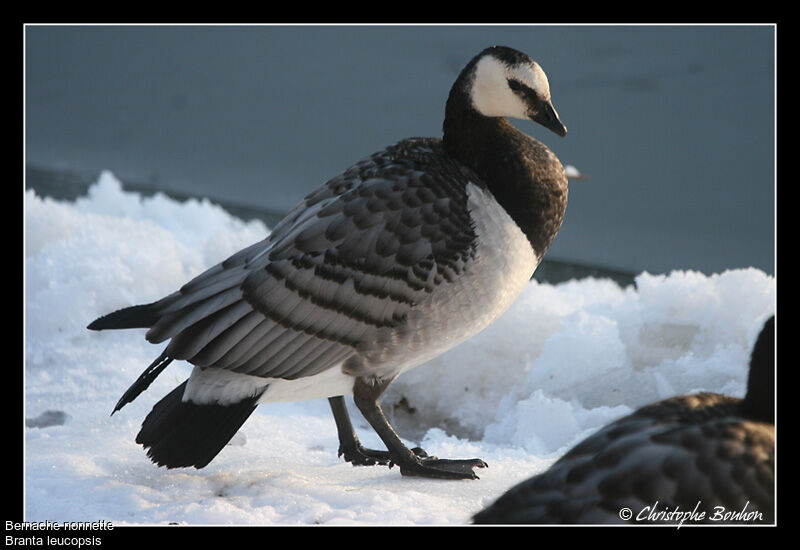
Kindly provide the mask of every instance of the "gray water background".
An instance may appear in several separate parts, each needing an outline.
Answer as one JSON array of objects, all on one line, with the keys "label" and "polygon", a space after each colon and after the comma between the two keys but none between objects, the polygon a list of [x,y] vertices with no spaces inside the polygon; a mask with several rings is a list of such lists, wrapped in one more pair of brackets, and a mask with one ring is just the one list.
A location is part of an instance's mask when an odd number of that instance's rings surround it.
[{"label": "gray water background", "polygon": [[360,158],[408,136],[440,136],[445,101],[452,82],[469,59],[488,45],[503,44],[522,50],[537,60],[548,74],[554,104],[570,133],[563,139],[530,122],[514,122],[520,129],[547,144],[565,164],[574,165],[590,179],[571,182],[566,220],[547,257],[552,262],[630,274],[692,268],[708,274],[752,265],[774,275],[776,163],[775,29],[772,25],[610,26],[33,26],[25,29],[25,145],[26,185],[43,194],[66,197],[81,193],[102,169],[110,170],[130,188],[151,192],[159,189],[177,196],[208,197],[237,211],[273,222],[307,193]]}]

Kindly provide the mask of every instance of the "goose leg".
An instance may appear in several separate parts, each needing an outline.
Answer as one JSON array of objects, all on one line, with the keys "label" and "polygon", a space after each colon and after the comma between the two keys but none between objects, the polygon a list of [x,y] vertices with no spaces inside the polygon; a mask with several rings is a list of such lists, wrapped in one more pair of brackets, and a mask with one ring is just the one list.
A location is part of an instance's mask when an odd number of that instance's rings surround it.
[{"label": "goose leg", "polygon": [[387,447],[390,458],[389,467],[395,464],[399,466],[402,475],[448,479],[478,479],[477,475],[473,472],[473,468],[488,466],[482,459],[451,460],[419,455],[405,446],[387,420],[378,402],[378,398],[391,381],[372,383],[361,378],[357,378],[354,387],[354,400],[356,405]]},{"label": "goose leg", "polygon": [[[350,420],[343,396],[329,397],[329,403],[333,414],[337,429],[339,440],[338,456],[344,456],[345,461],[350,462],[355,466],[360,465],[388,465],[392,460],[389,452],[364,448],[360,443]],[[422,449],[417,447],[411,450],[416,456],[427,457],[427,453]]]}]

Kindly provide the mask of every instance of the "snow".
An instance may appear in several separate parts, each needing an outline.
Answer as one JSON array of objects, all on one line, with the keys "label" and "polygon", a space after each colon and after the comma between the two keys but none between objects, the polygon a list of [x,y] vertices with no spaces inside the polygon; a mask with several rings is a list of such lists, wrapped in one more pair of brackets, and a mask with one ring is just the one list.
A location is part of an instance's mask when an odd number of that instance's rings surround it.
[{"label": "snow", "polygon": [[[85,328],[92,319],[116,309],[161,298],[221,259],[264,237],[269,230],[257,220],[245,223],[207,201],[176,202],[160,194],[147,198],[123,190],[112,174],[104,172],[87,196],[69,203],[39,197],[30,189],[25,194],[25,344],[24,509],[26,521],[108,521],[115,525],[205,524],[360,525],[460,525],[517,482],[543,471],[570,447],[603,425],[653,400],[704,390],[743,396],[750,349],[764,320],[775,311],[776,279],[752,267],[710,275],[689,271],[637,275],[635,287],[622,288],[610,280],[586,278],[552,286],[532,281],[510,310],[481,334],[393,382],[381,402],[405,442],[443,458],[483,458],[490,466],[476,471],[481,480],[445,481],[401,477],[397,468],[351,466],[337,457],[337,432],[326,400],[261,405],[228,445],[207,468],[166,470],[153,465],[133,439],[152,405],[186,377],[192,367],[176,361],[135,401],[111,417],[115,401],[162,349],[145,342],[142,330],[92,332]],[[381,449],[380,441],[347,399],[362,444]]]}]

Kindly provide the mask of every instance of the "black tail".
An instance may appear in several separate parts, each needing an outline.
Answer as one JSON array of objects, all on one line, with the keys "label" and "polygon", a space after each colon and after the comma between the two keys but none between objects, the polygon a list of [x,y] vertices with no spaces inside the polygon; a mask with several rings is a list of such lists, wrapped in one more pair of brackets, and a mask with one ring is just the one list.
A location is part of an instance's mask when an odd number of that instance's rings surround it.
[{"label": "black tail", "polygon": [[169,468],[188,467],[203,468],[216,456],[233,436],[256,408],[258,396],[252,397],[238,403],[227,406],[219,405],[199,405],[181,400],[187,383],[184,382],[156,404],[143,423],[135,441],[148,449],[147,454],[155,464]]}]

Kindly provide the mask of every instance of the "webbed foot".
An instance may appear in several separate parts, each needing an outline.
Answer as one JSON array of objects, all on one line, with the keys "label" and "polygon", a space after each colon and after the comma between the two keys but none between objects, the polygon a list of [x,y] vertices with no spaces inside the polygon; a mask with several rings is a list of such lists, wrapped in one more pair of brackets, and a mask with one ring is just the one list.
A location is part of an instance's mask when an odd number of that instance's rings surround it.
[{"label": "webbed foot", "polygon": [[[345,449],[341,444],[338,450],[338,456],[344,457],[345,461],[350,463],[354,466],[367,465],[393,465],[389,452],[364,448],[358,443],[353,447]],[[410,450],[418,457],[423,458],[428,457],[427,453],[420,447],[416,447]]]}]

